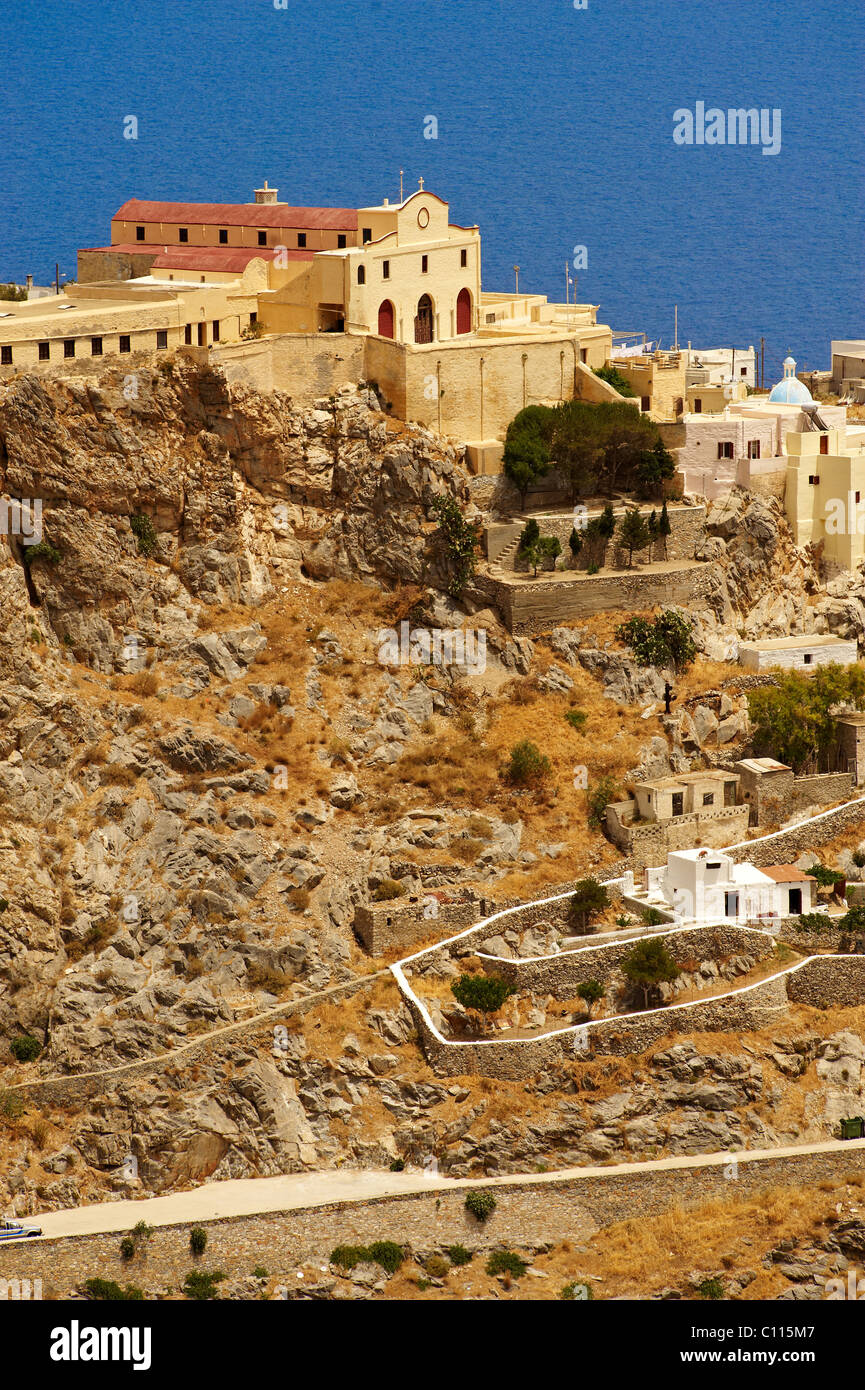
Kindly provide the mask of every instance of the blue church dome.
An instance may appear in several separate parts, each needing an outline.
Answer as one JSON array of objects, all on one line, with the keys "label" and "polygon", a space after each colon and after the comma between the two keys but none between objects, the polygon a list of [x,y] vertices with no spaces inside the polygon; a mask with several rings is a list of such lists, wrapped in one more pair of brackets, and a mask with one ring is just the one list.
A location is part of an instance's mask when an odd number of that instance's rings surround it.
[{"label": "blue church dome", "polygon": [[796,364],[792,356],[788,356],[783,363],[784,369],[783,379],[772,388],[769,397],[769,402],[802,405],[813,404],[813,399],[808,389],[796,376]]}]

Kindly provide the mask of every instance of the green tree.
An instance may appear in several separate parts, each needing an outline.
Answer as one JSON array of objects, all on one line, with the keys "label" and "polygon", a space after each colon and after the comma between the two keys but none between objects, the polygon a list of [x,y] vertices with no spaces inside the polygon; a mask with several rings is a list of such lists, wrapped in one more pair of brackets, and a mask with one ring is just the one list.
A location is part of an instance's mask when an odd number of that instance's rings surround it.
[{"label": "green tree", "polygon": [[451,993],[464,1008],[484,1017],[498,1011],[506,1001],[516,990],[516,986],[498,976],[485,975],[463,975],[451,985]]},{"label": "green tree", "polygon": [[629,646],[639,664],[661,667],[673,666],[677,672],[686,669],[693,661],[696,655],[696,646],[693,639],[691,620],[672,610],[664,610],[649,621],[637,615],[617,626],[615,632],[617,639]]},{"label": "green tree", "polygon": [[644,496],[661,496],[664,482],[674,477],[676,466],[673,457],[666,448],[659,435],[651,449],[644,450],[636,470],[637,485]]},{"label": "green tree", "polygon": [[453,573],[446,588],[452,598],[460,598],[476,569],[478,551],[480,543],[480,522],[466,522],[455,498],[446,494],[440,494],[431,501],[431,509],[438,518],[447,553]]},{"label": "green tree", "polygon": [[591,1017],[593,1005],[605,996],[605,989],[603,985],[596,980],[589,980],[583,982],[578,986],[577,993],[579,997],[583,999],[586,1004],[589,1017]]},{"label": "green tree", "polygon": [[606,806],[619,794],[614,778],[610,774],[605,774],[595,782],[589,784],[586,793],[587,816],[589,827],[595,830],[600,829],[604,822]]},{"label": "green tree", "polygon": [[664,554],[664,559],[667,560],[667,542],[672,529],[667,510],[666,498],[662,503],[662,508],[658,523],[658,532],[663,542]]},{"label": "green tree", "polygon": [[626,978],[633,987],[642,989],[644,1007],[648,1008],[649,994],[663,982],[672,982],[680,973],[680,968],[670,954],[661,938],[656,936],[638,942],[621,963],[621,968]]},{"label": "green tree", "polygon": [[628,552],[628,567],[631,567],[634,550],[642,550],[648,545],[650,537],[646,521],[637,507],[627,509],[619,527],[618,538],[620,543]]},{"label": "green tree", "polygon": [[612,503],[607,502],[598,521],[598,533],[605,542],[611,540],[614,534],[616,525]]},{"label": "green tree", "polygon": [[627,377],[615,367],[610,364],[606,364],[600,368],[593,368],[594,374],[609,384],[621,395],[628,398],[633,397],[635,393]]},{"label": "green tree", "polygon": [[578,881],[568,906],[568,918],[572,925],[583,931],[587,929],[589,922],[609,905],[609,896],[606,888],[595,879],[589,878]]},{"label": "green tree", "polygon": [[0,301],[13,302],[21,302],[27,300],[27,288],[11,283],[2,283],[0,286]]},{"label": "green tree", "polygon": [[817,668],[810,676],[798,671],[776,672],[773,683],[748,692],[748,705],[754,751],[757,756],[771,756],[791,766],[796,773],[829,769],[834,762],[837,745],[837,720],[835,710],[844,706],[862,709],[865,704],[865,670],[859,665],[844,667],[836,662]]},{"label": "green tree", "polygon": [[548,407],[530,406],[519,412],[509,426],[506,435],[503,459],[503,466],[505,474],[520,492],[521,509],[525,509],[527,493],[549,470],[551,461],[549,445],[552,410]]}]

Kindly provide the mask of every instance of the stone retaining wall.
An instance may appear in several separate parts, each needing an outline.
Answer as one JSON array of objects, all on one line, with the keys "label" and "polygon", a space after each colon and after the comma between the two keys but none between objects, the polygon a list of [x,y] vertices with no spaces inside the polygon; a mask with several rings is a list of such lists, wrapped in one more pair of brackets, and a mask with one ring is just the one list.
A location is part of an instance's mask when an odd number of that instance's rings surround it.
[{"label": "stone retaining wall", "polygon": [[847,828],[865,823],[865,796],[812,818],[798,826],[750,841],[743,841],[726,848],[725,852],[737,862],[749,861],[756,866],[793,862],[800,854],[813,850],[816,846],[830,841]]},{"label": "stone retaining wall", "polygon": [[750,811],[749,805],[723,807],[704,812],[693,812],[664,821],[627,824],[616,815],[617,808],[634,803],[611,803],[606,809],[606,826],[609,838],[632,858],[635,864],[641,866],[654,866],[664,861],[668,852],[702,846],[721,849],[732,838],[744,835],[748,830]]},{"label": "stone retaining wall", "polygon": [[688,606],[709,595],[716,583],[715,567],[691,560],[665,569],[623,571],[615,574],[581,575],[532,580],[494,578],[489,575],[477,577],[477,585],[498,609],[508,630],[514,634],[533,635],[573,621],[579,621],[598,613],[612,611],[626,613],[662,606],[679,605]]},{"label": "stone retaining wall", "polygon": [[[518,959],[509,959],[480,955],[485,972],[497,975],[524,990],[543,991],[558,999],[573,998],[580,983],[594,979],[605,985],[613,972],[641,938],[563,952],[552,956]],[[728,925],[675,930],[658,934],[676,962],[686,968],[686,963],[693,960],[720,959],[739,954],[749,954],[760,960],[771,954],[774,948],[774,939],[769,933],[744,927]]]},{"label": "stone retaining wall", "polygon": [[[303,1263],[325,1264],[334,1246],[390,1239],[423,1255],[459,1242],[475,1252],[506,1244],[518,1249],[568,1239],[582,1243],[599,1228],[619,1221],[660,1215],[674,1206],[688,1209],[718,1198],[728,1201],[756,1197],[775,1187],[803,1188],[862,1169],[863,1140],[823,1151],[753,1157],[739,1153],[731,1173],[732,1154],[715,1155],[693,1165],[666,1167],[654,1162],[582,1176],[548,1177],[527,1182],[518,1177],[491,1185],[498,1205],[484,1225],[467,1214],[464,1203],[468,1186],[267,1214],[202,1221],[209,1235],[206,1256],[197,1263],[189,1253],[189,1224],[157,1227],[146,1245],[146,1253],[126,1263],[119,1255],[120,1234],[44,1239],[18,1245],[0,1245],[0,1278],[42,1279],[44,1297],[68,1298],[85,1279],[96,1276],[123,1283],[177,1288],[196,1263],[207,1270],[220,1269],[230,1277],[248,1274],[262,1263],[273,1277],[295,1284],[294,1271]],[[549,1296],[555,1299],[559,1289],[550,1287]]]},{"label": "stone retaining wall", "polygon": [[789,979],[788,992],[791,1000],[822,1008],[828,1005],[839,1006],[855,1006],[865,1002],[865,956],[816,956],[811,958]]}]

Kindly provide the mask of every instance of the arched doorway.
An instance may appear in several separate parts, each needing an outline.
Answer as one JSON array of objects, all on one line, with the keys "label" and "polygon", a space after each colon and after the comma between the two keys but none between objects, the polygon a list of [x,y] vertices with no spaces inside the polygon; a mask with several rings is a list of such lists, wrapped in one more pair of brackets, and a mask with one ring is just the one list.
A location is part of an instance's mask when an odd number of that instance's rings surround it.
[{"label": "arched doorway", "polygon": [[378,335],[393,339],[395,335],[394,328],[394,307],[391,301],[386,300],[381,303],[378,312]]},{"label": "arched doorway", "polygon": [[433,341],[434,333],[433,307],[431,297],[425,293],[418,302],[417,313],[415,320],[415,343],[429,343]]},{"label": "arched doorway", "polygon": [[471,294],[468,289],[464,288],[458,294],[456,308],[456,331],[458,335],[470,333],[472,329],[472,303]]}]

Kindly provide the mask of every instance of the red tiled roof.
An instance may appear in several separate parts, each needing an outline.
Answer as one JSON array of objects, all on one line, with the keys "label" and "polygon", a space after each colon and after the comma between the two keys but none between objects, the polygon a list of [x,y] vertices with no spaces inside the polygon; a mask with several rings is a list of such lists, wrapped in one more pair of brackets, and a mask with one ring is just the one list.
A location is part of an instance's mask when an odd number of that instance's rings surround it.
[{"label": "red tiled roof", "polygon": [[115,214],[112,221],[201,225],[242,226],[260,228],[275,227],[296,229],[329,230],[356,230],[358,226],[358,212],[354,209],[295,207],[284,205],[165,202],[130,199]]},{"label": "red tiled roof", "polygon": [[778,865],[760,868],[762,872],[778,883],[795,883],[812,881],[813,876],[804,873],[793,865]]}]

